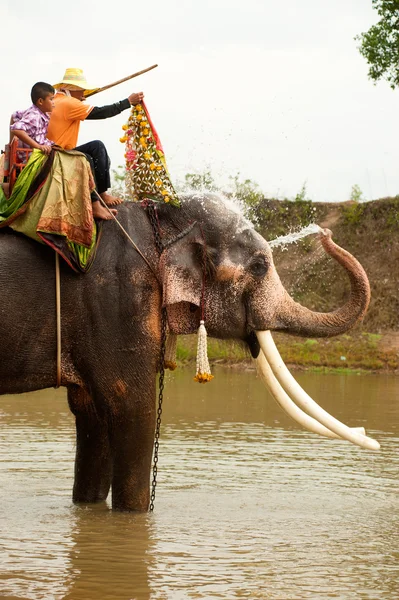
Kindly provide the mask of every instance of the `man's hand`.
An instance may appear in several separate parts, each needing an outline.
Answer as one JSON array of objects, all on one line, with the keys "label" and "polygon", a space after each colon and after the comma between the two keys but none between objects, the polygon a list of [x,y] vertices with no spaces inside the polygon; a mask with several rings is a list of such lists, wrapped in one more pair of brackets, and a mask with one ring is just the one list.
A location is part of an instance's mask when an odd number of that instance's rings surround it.
[{"label": "man's hand", "polygon": [[127,97],[131,105],[135,105],[140,103],[143,100],[144,96],[143,92],[138,92],[140,93],[134,93]]}]

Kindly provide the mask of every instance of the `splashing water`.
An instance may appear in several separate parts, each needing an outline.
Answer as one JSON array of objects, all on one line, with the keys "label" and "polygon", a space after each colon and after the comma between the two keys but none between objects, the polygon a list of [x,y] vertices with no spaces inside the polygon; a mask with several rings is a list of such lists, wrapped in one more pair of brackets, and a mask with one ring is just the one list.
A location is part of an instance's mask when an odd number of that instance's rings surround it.
[{"label": "splashing water", "polygon": [[301,229],[300,231],[287,234],[287,235],[278,237],[273,240],[269,241],[269,245],[272,247],[284,246],[297,241],[311,234],[319,233],[322,229],[318,225],[313,223]]}]

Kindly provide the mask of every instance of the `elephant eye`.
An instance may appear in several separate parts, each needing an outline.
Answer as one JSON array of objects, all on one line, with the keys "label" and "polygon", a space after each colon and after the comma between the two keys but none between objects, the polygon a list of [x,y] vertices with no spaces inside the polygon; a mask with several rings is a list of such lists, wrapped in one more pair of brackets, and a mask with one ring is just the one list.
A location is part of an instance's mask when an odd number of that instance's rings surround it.
[{"label": "elephant eye", "polygon": [[268,269],[268,266],[266,261],[264,257],[260,256],[257,256],[252,262],[250,266],[250,271],[253,276],[258,277],[263,277],[266,273]]}]

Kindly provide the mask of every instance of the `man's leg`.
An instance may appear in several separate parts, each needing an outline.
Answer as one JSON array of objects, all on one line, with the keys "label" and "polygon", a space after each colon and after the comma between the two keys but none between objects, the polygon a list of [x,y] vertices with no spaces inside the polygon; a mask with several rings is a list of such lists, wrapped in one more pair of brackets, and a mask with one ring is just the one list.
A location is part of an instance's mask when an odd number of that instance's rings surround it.
[{"label": "man's leg", "polygon": [[[109,220],[113,218],[113,215],[117,215],[117,211],[114,209],[107,210],[103,205],[99,198],[98,186],[97,182],[96,169],[95,162],[91,154],[88,153],[87,149],[92,149],[91,146],[97,143],[95,142],[90,142],[90,143],[81,145],[75,149],[85,154],[86,157],[90,164],[91,170],[93,174],[95,180],[97,191],[93,190],[91,193],[91,199],[92,203],[93,215],[95,219]],[[103,146],[102,142],[98,142]],[[96,161],[98,166],[98,161]]]},{"label": "man's leg", "polygon": [[104,144],[100,140],[95,140],[79,146],[75,148],[77,150],[85,154],[90,157],[96,183],[97,190],[101,197],[107,205],[111,206],[122,202],[122,200],[107,193],[107,190],[111,187],[110,174],[110,160]]}]

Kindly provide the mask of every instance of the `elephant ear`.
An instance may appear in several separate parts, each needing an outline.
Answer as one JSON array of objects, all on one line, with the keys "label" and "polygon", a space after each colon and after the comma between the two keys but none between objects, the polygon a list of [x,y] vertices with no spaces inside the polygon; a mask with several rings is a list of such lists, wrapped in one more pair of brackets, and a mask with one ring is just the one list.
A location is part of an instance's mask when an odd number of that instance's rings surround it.
[{"label": "elephant ear", "polygon": [[194,332],[198,329],[202,289],[203,273],[203,262],[201,258],[203,254],[203,242],[197,231],[193,230],[188,234],[174,243],[164,250],[160,258],[160,271],[163,284],[163,306],[167,307],[169,326],[172,332],[178,334],[186,334]]}]

